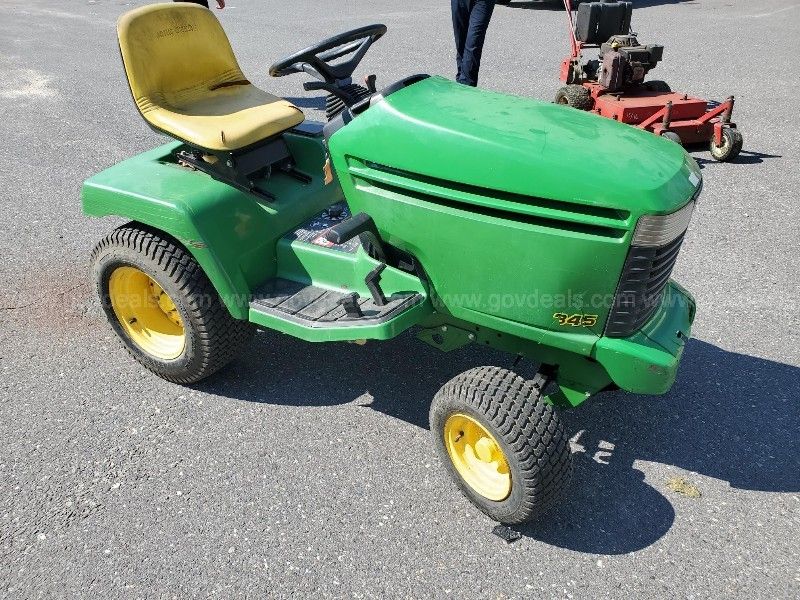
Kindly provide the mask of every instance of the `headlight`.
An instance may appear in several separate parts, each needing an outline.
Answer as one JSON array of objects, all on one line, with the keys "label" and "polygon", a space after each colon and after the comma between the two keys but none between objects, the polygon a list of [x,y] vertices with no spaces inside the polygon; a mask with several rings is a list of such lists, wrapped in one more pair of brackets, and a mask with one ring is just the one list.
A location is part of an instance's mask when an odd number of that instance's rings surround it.
[{"label": "headlight", "polygon": [[695,204],[694,199],[677,211],[668,215],[659,216],[647,215],[640,217],[633,235],[632,245],[639,247],[660,247],[670,243],[684,233],[688,227]]}]

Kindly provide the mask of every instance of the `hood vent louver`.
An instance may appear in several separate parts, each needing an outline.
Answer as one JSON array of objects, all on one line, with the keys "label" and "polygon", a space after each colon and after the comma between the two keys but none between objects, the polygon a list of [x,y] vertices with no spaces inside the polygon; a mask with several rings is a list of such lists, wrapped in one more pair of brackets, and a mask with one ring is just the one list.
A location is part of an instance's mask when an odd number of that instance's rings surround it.
[{"label": "hood vent louver", "polygon": [[357,188],[376,188],[386,194],[397,194],[424,202],[494,218],[581,234],[606,238],[623,239],[628,231],[630,214],[626,211],[530,196],[481,187],[422,175],[350,157],[348,161],[349,173],[353,178]]}]

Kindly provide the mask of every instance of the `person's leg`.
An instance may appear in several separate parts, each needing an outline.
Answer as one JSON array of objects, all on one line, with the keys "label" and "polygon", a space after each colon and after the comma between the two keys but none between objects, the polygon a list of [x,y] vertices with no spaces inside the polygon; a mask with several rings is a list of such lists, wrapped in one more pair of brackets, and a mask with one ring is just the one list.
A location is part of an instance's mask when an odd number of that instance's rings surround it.
[{"label": "person's leg", "polygon": [[456,50],[456,55],[457,71],[456,80],[462,83],[462,65],[465,43],[469,26],[470,7],[474,0],[451,0],[451,7]]},{"label": "person's leg", "polygon": [[461,68],[461,82],[471,86],[477,85],[480,64],[485,37],[495,4],[495,0],[474,0],[474,4],[470,13],[468,30],[464,46]]}]

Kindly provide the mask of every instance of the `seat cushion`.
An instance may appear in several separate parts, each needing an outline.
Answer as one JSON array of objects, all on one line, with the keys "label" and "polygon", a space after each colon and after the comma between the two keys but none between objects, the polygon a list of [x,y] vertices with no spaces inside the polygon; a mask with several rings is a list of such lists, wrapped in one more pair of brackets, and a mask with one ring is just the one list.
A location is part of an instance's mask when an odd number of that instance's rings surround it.
[{"label": "seat cushion", "polygon": [[198,147],[221,151],[239,149],[280,133],[303,122],[304,118],[302,111],[288,101],[263,91],[250,84],[235,84],[212,91],[203,90],[199,93],[187,95],[185,89],[182,98],[168,100],[164,98],[158,104],[152,103],[141,111],[145,119],[158,129]]},{"label": "seat cushion", "polygon": [[302,122],[304,118],[302,112],[289,102],[256,88],[247,81],[238,64],[222,27],[212,12],[198,5],[184,2],[148,5],[132,10],[121,17],[118,23],[120,49],[131,90],[141,114],[150,125],[167,134],[201,148],[217,151],[230,151],[239,149],[275,135]]}]

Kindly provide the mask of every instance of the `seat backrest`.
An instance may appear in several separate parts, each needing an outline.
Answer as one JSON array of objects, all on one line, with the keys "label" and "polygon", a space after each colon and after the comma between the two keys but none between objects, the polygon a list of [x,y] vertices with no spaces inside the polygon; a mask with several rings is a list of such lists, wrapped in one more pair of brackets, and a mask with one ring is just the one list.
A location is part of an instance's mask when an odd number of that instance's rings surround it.
[{"label": "seat backrest", "polygon": [[599,2],[582,3],[578,7],[576,21],[576,38],[581,42],[589,44],[601,44],[609,40],[613,35],[624,35],[629,33],[632,15],[632,3],[628,1],[603,0]]},{"label": "seat backrest", "polygon": [[245,80],[222,26],[211,11],[199,5],[187,2],[148,5],[128,12],[119,19],[117,28],[121,54],[131,90],[139,110],[146,119],[147,111],[160,106],[179,110],[183,103],[199,97],[210,88],[228,82]]}]

